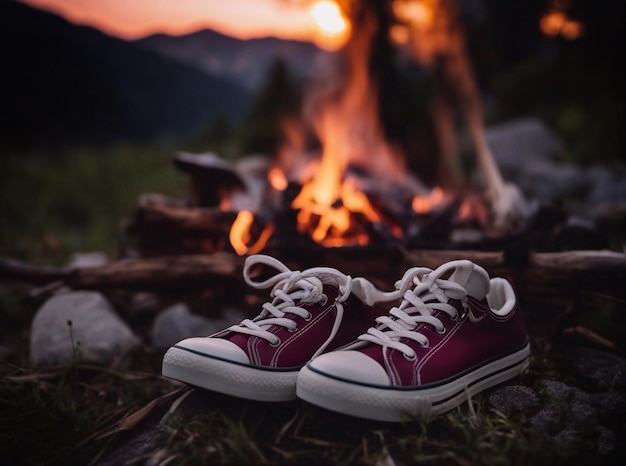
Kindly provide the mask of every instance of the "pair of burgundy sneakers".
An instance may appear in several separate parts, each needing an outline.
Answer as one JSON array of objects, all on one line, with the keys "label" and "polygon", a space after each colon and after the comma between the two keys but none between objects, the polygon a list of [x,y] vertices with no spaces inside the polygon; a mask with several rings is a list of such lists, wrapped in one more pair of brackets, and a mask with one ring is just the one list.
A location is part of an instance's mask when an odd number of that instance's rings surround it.
[{"label": "pair of burgundy sneakers", "polygon": [[[271,287],[271,301],[263,304],[261,314],[208,337],[188,338],[171,347],[164,356],[162,375],[199,387],[248,399],[264,401],[288,401],[297,397],[316,405],[345,414],[376,420],[389,421],[427,419],[450,410],[481,391],[519,375],[528,366],[529,343],[522,316],[510,283],[502,278],[491,278],[483,268],[467,260],[451,261],[434,270],[418,267],[409,269],[390,292],[381,291],[365,278],[352,278],[335,269],[322,267],[295,272],[271,256],[255,255],[247,258],[243,276],[249,285],[261,289]],[[250,271],[257,265],[266,265],[279,271],[264,281],[254,281]]]}]

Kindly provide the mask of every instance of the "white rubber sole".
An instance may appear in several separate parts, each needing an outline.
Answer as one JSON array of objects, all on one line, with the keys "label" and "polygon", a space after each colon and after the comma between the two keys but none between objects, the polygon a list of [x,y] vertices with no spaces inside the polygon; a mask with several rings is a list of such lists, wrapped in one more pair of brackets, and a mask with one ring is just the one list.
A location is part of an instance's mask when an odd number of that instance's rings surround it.
[{"label": "white rubber sole", "polygon": [[427,420],[451,410],[483,391],[517,376],[528,368],[529,344],[523,349],[482,366],[447,383],[426,388],[402,389],[364,385],[332,377],[316,371],[307,366],[301,370],[297,382],[297,396],[302,399],[315,405],[344,414],[378,421],[399,422],[414,420]]},{"label": "white rubber sole", "polygon": [[299,370],[280,370],[247,365],[216,358],[196,351],[174,346],[169,349],[164,356],[162,367],[162,375],[201,388],[251,400],[275,402],[292,400],[296,398],[296,382]]}]

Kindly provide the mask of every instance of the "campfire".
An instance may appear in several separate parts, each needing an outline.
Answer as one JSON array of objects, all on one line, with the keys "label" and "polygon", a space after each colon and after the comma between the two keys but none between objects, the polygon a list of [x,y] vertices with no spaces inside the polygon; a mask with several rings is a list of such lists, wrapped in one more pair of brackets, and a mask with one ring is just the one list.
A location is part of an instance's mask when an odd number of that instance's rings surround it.
[{"label": "campfire", "polygon": [[[419,244],[434,234],[444,245],[504,236],[525,219],[526,211],[520,196],[510,201],[510,192],[517,194],[514,187],[506,188],[484,143],[484,132],[477,93],[461,37],[461,27],[448,2],[428,0],[396,0],[391,3],[393,16],[385,18],[380,9],[385,2],[367,1],[352,3],[316,2],[311,9],[322,32],[344,42],[338,55],[337,75],[316,84],[307,97],[299,124],[285,123],[284,141],[267,168],[263,199],[255,209],[239,209],[229,231],[230,246],[240,255],[258,252],[264,249],[274,236],[284,237],[281,231],[306,237],[324,247],[364,246],[384,242],[411,245]],[[442,184],[429,185],[408,169],[407,155],[386,137],[380,117],[378,84],[370,66],[374,42],[387,34],[397,43],[406,47],[413,58],[424,64],[432,64],[436,56],[453,63],[437,70],[436,77],[455,87],[452,92],[462,105],[472,108],[466,118],[473,132],[478,160],[487,179],[485,190],[467,189],[460,177],[459,157],[443,144]],[[229,211],[233,206],[231,192],[214,183],[213,204]],[[210,170],[210,165],[185,153],[187,168],[192,173],[194,162],[200,171]],[[452,122],[444,119],[440,125],[442,137],[456,139],[457,134],[449,134]],[[460,77],[452,75],[448,68],[460,63],[465,67]],[[313,135],[315,145],[306,145],[307,131]],[[502,229],[499,216],[512,220]],[[447,231],[445,237],[441,237],[444,218]],[[504,202],[505,207],[498,207],[497,202]]]},{"label": "campfire", "polygon": [[[163,277],[158,286],[201,286],[207,280],[238,278],[243,256],[264,252],[301,268],[324,264],[352,273],[374,277],[386,282],[408,264],[435,267],[446,261],[463,257],[506,275],[523,268],[526,272],[516,280],[523,293],[543,300],[547,289],[553,295],[565,283],[582,283],[580,276],[564,276],[563,270],[583,270],[582,276],[595,286],[599,277],[606,277],[617,258],[594,253],[576,255],[553,249],[536,249],[532,238],[548,233],[558,218],[541,219],[541,209],[531,210],[517,188],[503,181],[486,142],[480,99],[463,41],[463,30],[450,1],[397,0],[386,2],[364,0],[348,5],[333,3],[318,11],[331,11],[332,26],[322,28],[342,41],[335,75],[322,77],[308,93],[299,118],[285,118],[282,144],[272,154],[249,156],[228,162],[217,154],[179,152],[174,159],[175,167],[189,177],[189,192],[187,199],[172,199],[156,194],[143,195],[127,230],[133,240],[126,256],[135,254],[144,259],[132,271],[125,262],[123,273],[105,272],[108,282],[115,276],[131,286]],[[404,46],[413,59],[434,67],[434,75],[448,94],[434,96],[434,127],[439,139],[438,178],[426,179],[412,170],[402,145],[388,138],[380,111],[379,78],[370,65],[373,54],[381,53],[379,41],[394,47]],[[458,111],[464,119],[482,183],[473,184],[464,179],[459,156],[460,137],[454,124]],[[377,8],[384,4],[394,5],[383,14]]]}]

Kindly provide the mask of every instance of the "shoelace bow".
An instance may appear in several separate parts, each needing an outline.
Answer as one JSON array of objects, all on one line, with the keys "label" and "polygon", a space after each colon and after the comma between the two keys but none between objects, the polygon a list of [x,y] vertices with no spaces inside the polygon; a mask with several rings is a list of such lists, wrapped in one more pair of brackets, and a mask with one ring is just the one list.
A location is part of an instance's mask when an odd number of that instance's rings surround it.
[{"label": "shoelace bow", "polygon": [[[342,320],[344,310],[342,304],[351,294],[352,277],[343,274],[335,269],[323,267],[313,268],[302,271],[293,271],[273,257],[264,255],[254,255],[247,257],[244,268],[244,280],[251,286],[258,289],[273,287],[270,293],[272,300],[263,304],[261,313],[253,319],[245,319],[238,325],[231,326],[229,330],[258,337],[266,340],[272,345],[276,346],[280,344],[280,340],[278,336],[267,330],[270,326],[275,325],[287,328],[292,331],[297,330],[297,324],[288,314],[296,315],[306,320],[311,318],[310,312],[300,306],[306,304],[325,303],[327,297],[323,292],[324,283],[334,284],[339,290],[340,294],[336,299],[337,315],[330,335],[314,356],[321,353],[334,337],[338,330]],[[250,276],[250,272],[253,266],[259,264],[267,265],[278,270],[277,274],[263,281],[255,281]]]},{"label": "shoelace bow", "polygon": [[444,333],[446,329],[441,320],[431,314],[436,310],[444,311],[455,321],[458,317],[458,310],[448,303],[449,299],[456,299],[464,302],[467,296],[466,290],[460,285],[455,282],[438,278],[442,273],[437,273],[427,268],[414,268],[408,270],[402,279],[396,283],[396,287],[402,295],[403,299],[400,305],[391,309],[387,315],[378,317],[376,321],[378,325],[369,329],[366,333],[358,337],[358,339],[401,351],[407,359],[414,360],[417,356],[415,351],[408,345],[399,340],[403,338],[414,340],[424,347],[429,345],[429,339],[416,329],[420,324],[428,324],[434,327],[437,332]]}]

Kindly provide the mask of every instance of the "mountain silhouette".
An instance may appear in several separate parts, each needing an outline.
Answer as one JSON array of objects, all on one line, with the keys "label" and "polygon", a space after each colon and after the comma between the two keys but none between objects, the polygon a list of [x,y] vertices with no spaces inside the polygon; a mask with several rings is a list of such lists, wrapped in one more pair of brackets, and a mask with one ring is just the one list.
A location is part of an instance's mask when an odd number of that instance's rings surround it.
[{"label": "mountain silhouette", "polygon": [[168,59],[135,43],[111,37],[93,28],[75,25],[57,16],[11,0],[0,0],[0,59],[3,63],[0,84],[0,144],[32,144],[53,142],[99,142],[123,139],[136,139],[167,135],[178,137],[192,134],[217,117],[225,117],[232,121],[241,121],[251,103],[251,93],[234,82],[210,75],[186,64]]},{"label": "mountain silhouette", "polygon": [[271,65],[279,59],[286,63],[291,74],[297,79],[310,79],[321,61],[333,54],[322,50],[311,43],[293,40],[287,40],[270,37],[241,40],[210,30],[202,30],[181,36],[173,36],[165,34],[155,34],[136,41],[137,44],[154,51],[167,58],[191,65],[212,75],[230,79],[251,91],[258,91],[263,84]]}]

